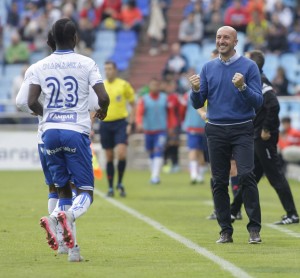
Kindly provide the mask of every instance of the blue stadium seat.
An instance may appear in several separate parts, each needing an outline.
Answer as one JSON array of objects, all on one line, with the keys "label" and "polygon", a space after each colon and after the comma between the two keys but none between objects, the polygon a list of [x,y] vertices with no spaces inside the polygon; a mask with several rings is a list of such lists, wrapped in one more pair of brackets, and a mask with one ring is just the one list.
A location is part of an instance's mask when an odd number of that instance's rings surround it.
[{"label": "blue stadium seat", "polygon": [[48,55],[48,53],[43,51],[38,51],[40,52],[35,52],[31,53],[30,58],[30,64],[36,63],[38,61],[44,58]]},{"label": "blue stadium seat", "polygon": [[246,35],[242,32],[237,32],[237,35],[238,43],[236,47],[237,54],[238,52],[241,55],[243,55],[244,51],[244,49],[246,41]]},{"label": "blue stadium seat", "polygon": [[114,48],[116,43],[116,36],[115,31],[109,30],[101,30],[96,33],[96,38],[94,46],[96,48],[94,49],[110,48]]},{"label": "blue stadium seat", "polygon": [[137,0],[136,3],[137,3],[137,7],[141,10],[142,14],[144,17],[149,15],[150,9],[149,0]]},{"label": "blue stadium seat", "polygon": [[216,47],[215,43],[211,42],[207,42],[209,43],[203,44],[202,49],[202,56],[206,58],[206,59],[210,59],[211,55],[211,53]]},{"label": "blue stadium seat", "polygon": [[189,67],[191,67],[195,68],[200,58],[201,52],[201,47],[197,44],[191,43],[187,43],[189,44],[184,44],[181,48],[181,54],[182,54],[187,58],[189,65]]},{"label": "blue stadium seat", "polygon": [[266,55],[265,53],[265,63],[263,68],[264,72],[268,78],[269,78],[271,82],[275,76],[276,72],[277,69],[280,64],[279,63],[279,59],[278,55],[274,54],[267,53]]},{"label": "blue stadium seat", "polygon": [[130,46],[134,48],[136,47],[138,40],[137,41],[137,36],[135,32],[130,30],[126,31],[122,30],[122,31],[117,32],[117,37],[116,42],[117,46],[119,44],[123,44],[125,43]]},{"label": "blue stadium seat", "polygon": [[285,69],[287,77],[292,83],[299,83],[299,69],[300,71],[299,63],[298,59],[296,55],[292,53],[285,53],[280,56],[280,65]]}]

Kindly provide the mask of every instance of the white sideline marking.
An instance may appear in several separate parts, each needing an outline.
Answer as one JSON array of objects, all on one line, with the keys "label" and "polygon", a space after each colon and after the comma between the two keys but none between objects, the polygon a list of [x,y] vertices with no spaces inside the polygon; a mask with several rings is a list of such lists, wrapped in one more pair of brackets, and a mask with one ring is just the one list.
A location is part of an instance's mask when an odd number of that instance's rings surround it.
[{"label": "white sideline marking", "polygon": [[280,226],[272,224],[266,224],[267,227],[268,225],[268,227],[284,233],[289,235],[293,237],[300,238],[300,233],[295,232],[290,230],[286,228],[284,228]]},{"label": "white sideline marking", "polygon": [[158,222],[125,205],[120,202],[115,200],[111,198],[107,198],[105,194],[98,190],[94,188],[94,193],[99,196],[103,198],[108,202],[131,215],[132,216],[142,221],[168,236],[173,239],[177,241],[213,262],[219,265],[220,267],[229,272],[235,277],[240,278],[250,278],[252,277],[240,268],[216,255],[204,248],[200,246],[188,239],[170,230]]}]

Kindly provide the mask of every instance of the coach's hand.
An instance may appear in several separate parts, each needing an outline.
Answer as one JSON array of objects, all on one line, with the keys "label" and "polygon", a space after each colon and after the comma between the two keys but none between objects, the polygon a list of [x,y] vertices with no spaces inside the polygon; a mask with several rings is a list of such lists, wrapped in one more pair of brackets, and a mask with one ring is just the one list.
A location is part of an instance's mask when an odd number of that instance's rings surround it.
[{"label": "coach's hand", "polygon": [[270,131],[266,130],[263,129],[261,133],[261,136],[262,140],[266,141],[270,139],[271,136]]},{"label": "coach's hand", "polygon": [[193,75],[189,77],[189,81],[191,85],[193,91],[198,92],[200,89],[200,76],[198,75]]},{"label": "coach's hand", "polygon": [[235,73],[232,79],[232,82],[236,88],[241,89],[243,87],[244,83],[244,77],[243,75],[239,73]]},{"label": "coach's hand", "polygon": [[106,118],[107,114],[107,109],[105,109],[101,108],[97,110],[95,115],[94,118],[99,118],[97,119],[104,120]]}]

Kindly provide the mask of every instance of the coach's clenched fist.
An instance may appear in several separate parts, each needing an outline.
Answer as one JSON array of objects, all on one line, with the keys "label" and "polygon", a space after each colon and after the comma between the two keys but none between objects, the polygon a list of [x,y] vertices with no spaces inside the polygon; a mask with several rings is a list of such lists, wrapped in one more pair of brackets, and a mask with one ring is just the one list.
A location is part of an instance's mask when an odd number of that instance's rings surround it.
[{"label": "coach's clenched fist", "polygon": [[189,81],[192,87],[192,90],[197,92],[198,91],[200,90],[200,76],[198,75],[191,75],[193,76],[189,77]]},{"label": "coach's clenched fist", "polygon": [[243,75],[239,73],[235,73],[232,79],[232,83],[235,84],[233,85],[239,89],[241,89],[244,85],[244,77]]}]

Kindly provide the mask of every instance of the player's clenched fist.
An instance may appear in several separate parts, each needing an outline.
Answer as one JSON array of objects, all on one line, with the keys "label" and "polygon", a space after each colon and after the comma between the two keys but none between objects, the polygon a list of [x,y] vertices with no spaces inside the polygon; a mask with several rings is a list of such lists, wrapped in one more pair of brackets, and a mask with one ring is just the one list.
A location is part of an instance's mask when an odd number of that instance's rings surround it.
[{"label": "player's clenched fist", "polygon": [[193,75],[189,77],[189,81],[192,87],[192,90],[195,91],[199,91],[200,89],[200,76],[198,75]]},{"label": "player's clenched fist", "polygon": [[232,79],[232,83],[233,83],[235,87],[240,88],[242,88],[244,84],[244,77],[243,75],[239,73],[235,73]]}]

